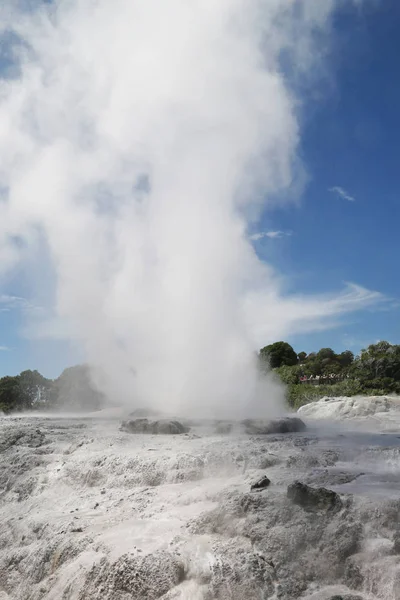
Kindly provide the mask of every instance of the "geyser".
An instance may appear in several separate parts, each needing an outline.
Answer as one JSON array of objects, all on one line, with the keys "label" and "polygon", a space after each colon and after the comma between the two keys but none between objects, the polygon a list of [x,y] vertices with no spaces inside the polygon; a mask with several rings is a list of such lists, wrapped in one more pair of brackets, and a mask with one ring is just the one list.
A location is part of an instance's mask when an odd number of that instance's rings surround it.
[{"label": "geyser", "polygon": [[[149,0],[144,1],[73,0],[39,3],[34,7],[5,1],[0,13],[9,64],[3,75],[0,103],[0,268],[7,272],[21,262],[33,272],[32,295],[39,296],[45,311],[29,323],[30,336],[63,336],[77,343],[94,369],[95,383],[113,399],[134,406],[150,406],[181,414],[196,411],[205,415],[239,417],[273,416],[282,407],[282,392],[276,384],[258,376],[254,350],[277,336],[328,320],[331,316],[375,301],[378,295],[354,286],[337,298],[282,299],[278,277],[257,256],[248,237],[249,226],[280,191],[299,184],[302,170],[296,157],[299,131],[293,82],[300,74],[305,81],[315,65],[316,38],[328,28],[333,1],[227,0]],[[282,69],[282,58],[291,65],[292,80]]]}]

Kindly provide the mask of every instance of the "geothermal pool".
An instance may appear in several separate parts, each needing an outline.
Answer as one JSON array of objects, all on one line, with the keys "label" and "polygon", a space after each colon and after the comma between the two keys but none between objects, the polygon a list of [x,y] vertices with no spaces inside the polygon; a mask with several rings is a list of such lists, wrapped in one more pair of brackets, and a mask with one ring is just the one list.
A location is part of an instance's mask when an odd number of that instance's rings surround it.
[{"label": "geothermal pool", "polygon": [[[303,408],[298,414],[308,426],[305,432],[281,434],[250,435],[239,432],[219,436],[210,424],[199,423],[182,435],[149,435],[120,432],[120,418],[100,414],[84,418],[31,416],[2,418],[0,424],[0,600],[277,600],[400,599],[400,405],[396,399],[382,399],[336,399]],[[296,502],[287,490],[296,481],[303,483],[307,502]],[[251,486],[266,474],[271,485],[259,491],[251,491]],[[334,492],[326,503],[320,487]]]}]

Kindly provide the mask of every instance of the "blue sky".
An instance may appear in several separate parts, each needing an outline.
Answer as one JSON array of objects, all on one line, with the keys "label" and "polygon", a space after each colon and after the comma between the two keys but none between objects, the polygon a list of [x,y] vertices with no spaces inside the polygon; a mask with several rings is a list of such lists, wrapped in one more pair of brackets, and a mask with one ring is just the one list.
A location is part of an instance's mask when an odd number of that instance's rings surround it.
[{"label": "blue sky", "polygon": [[[400,113],[399,39],[400,3],[396,0],[369,3],[360,11],[349,10],[336,15],[333,27],[333,41],[326,67],[326,75],[312,95],[306,96],[302,110],[302,129],[300,155],[307,171],[308,181],[299,200],[268,212],[257,226],[257,231],[269,234],[253,241],[258,254],[286,277],[292,291],[305,294],[341,290],[347,281],[381,293],[389,300],[378,308],[371,308],[342,317],[336,328],[287,338],[297,350],[309,352],[328,345],[338,351],[348,348],[357,353],[363,347],[380,339],[400,344],[400,281],[397,275],[398,256],[400,251],[398,181]],[[24,283],[23,271],[12,272],[0,291],[0,375],[16,373],[26,368],[36,368],[48,376],[54,377],[67,365],[76,362],[80,355],[64,341],[28,339],[22,334],[26,316],[33,309],[25,299],[30,294]],[[0,63],[0,69],[10,67],[6,60]]]},{"label": "blue sky", "polygon": [[361,13],[349,12],[336,17],[333,46],[329,67],[334,76],[322,86],[318,100],[311,100],[304,115],[301,154],[308,171],[309,181],[299,203],[266,215],[260,230],[282,232],[274,238],[264,237],[256,242],[257,252],[287,276],[298,292],[317,292],[340,288],[343,282],[350,281],[380,292],[394,300],[381,310],[373,309],[348,316],[337,329],[288,338],[297,350],[311,351],[327,345],[338,351],[347,347],[356,352],[362,347],[379,339],[386,339],[393,343],[400,343],[400,309],[396,305],[400,298],[400,281],[397,275],[400,250],[399,224],[400,220],[399,176],[400,86],[398,25],[400,21],[400,4],[394,0],[386,0]]}]

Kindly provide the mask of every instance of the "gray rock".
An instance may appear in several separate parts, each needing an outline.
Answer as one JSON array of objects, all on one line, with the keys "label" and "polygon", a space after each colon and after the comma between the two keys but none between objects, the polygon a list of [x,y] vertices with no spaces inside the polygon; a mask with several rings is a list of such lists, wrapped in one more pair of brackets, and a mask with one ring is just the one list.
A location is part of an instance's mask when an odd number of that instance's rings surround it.
[{"label": "gray rock", "polygon": [[26,446],[32,448],[37,448],[41,446],[45,443],[45,435],[41,430],[32,428],[30,429],[26,429],[7,431],[1,432],[0,441],[0,452],[3,452],[14,446]]},{"label": "gray rock", "polygon": [[181,423],[177,421],[162,419],[164,420],[152,421],[144,418],[142,419],[138,419],[122,422],[120,430],[128,433],[141,434],[169,434],[169,435],[186,433],[190,430]]},{"label": "gray rock", "polygon": [[287,487],[287,497],[295,504],[301,506],[306,509],[313,509],[334,512],[340,511],[343,505],[340,496],[334,491],[323,488],[313,488],[300,482],[295,482]]},{"label": "gray rock", "polygon": [[254,491],[259,491],[268,487],[269,486],[271,482],[267,476],[263,476],[260,480],[251,485],[251,490]]},{"label": "gray rock", "polygon": [[283,434],[288,433],[301,432],[306,429],[305,423],[300,419],[296,417],[287,417],[269,421],[261,420],[246,420],[242,422],[243,425],[247,434],[255,435],[268,434]]},{"label": "gray rock", "polygon": [[210,570],[208,591],[205,595],[205,600],[238,600],[262,598],[268,598],[272,596],[274,589],[274,569],[264,557],[254,552],[248,542],[242,543],[238,540],[225,539],[214,543],[213,548],[214,560]]},{"label": "gray rock", "polygon": [[79,596],[79,600],[113,600],[124,598],[146,600],[157,600],[184,579],[184,568],[181,562],[175,557],[162,551],[142,557],[133,557],[125,554],[112,564],[105,560],[101,564],[94,567],[88,575],[86,584]]}]

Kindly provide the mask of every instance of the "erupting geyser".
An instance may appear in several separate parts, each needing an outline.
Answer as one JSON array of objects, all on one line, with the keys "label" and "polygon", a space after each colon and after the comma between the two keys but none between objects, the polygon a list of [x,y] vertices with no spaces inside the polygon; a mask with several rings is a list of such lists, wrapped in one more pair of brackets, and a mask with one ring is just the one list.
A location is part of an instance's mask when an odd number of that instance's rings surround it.
[{"label": "erupting geyser", "polygon": [[327,324],[330,317],[375,301],[378,295],[354,286],[333,298],[281,296],[279,277],[255,253],[248,235],[260,212],[283,196],[278,193],[300,188],[304,172],[295,154],[299,139],[297,81],[312,83],[318,70],[319,40],[329,28],[334,0],[219,0],[131,0],[80,0],[28,3],[5,0],[0,8],[1,26],[8,53],[8,69],[4,69],[0,102],[0,270],[7,272],[21,262],[41,310],[31,311],[27,327],[30,337],[63,337],[76,344],[93,368],[94,383],[116,403],[167,409],[173,414],[241,418],[273,416],[282,411],[282,389],[270,379],[258,375],[255,349],[290,332]]}]

